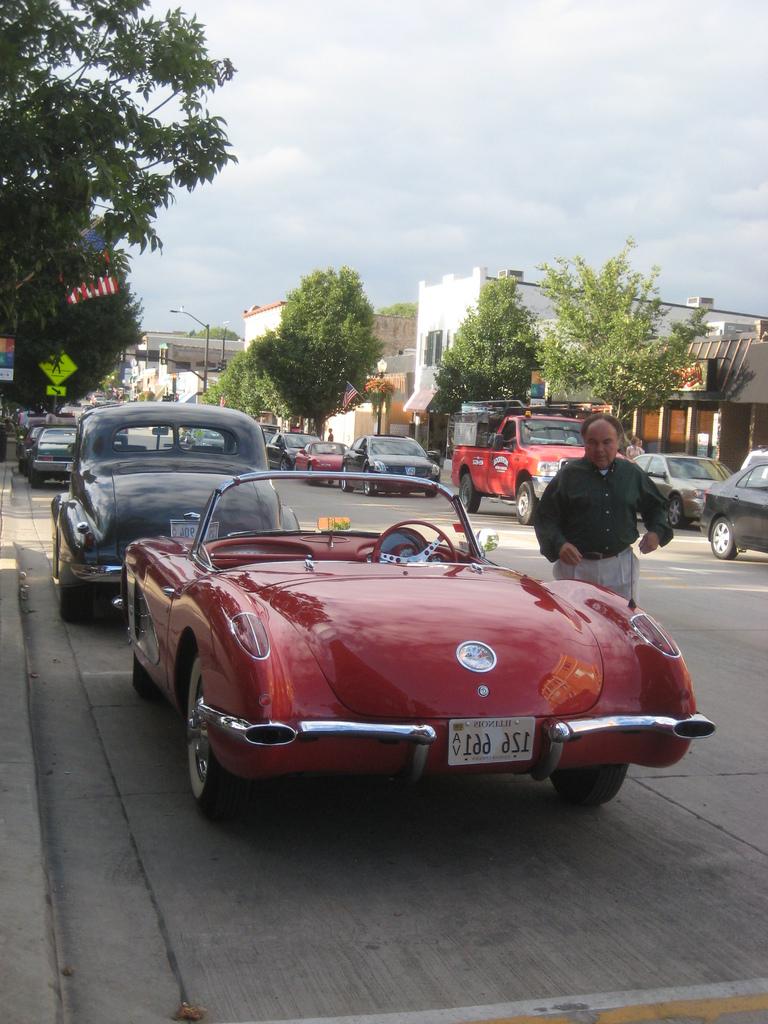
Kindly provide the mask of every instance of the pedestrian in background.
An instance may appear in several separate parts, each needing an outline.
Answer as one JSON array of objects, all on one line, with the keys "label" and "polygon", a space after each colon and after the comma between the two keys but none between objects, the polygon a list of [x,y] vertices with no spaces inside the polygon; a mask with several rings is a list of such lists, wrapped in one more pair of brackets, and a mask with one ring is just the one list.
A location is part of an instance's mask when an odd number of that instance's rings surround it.
[{"label": "pedestrian in background", "polygon": [[632,436],[629,443],[626,448],[625,453],[627,458],[634,461],[639,455],[644,454],[644,451],[641,440],[638,436]]},{"label": "pedestrian in background", "polygon": [[666,501],[650,477],[630,460],[617,457],[623,432],[619,421],[610,414],[597,413],[585,418],[581,428],[586,456],[566,463],[546,488],[534,516],[534,527],[542,554],[553,564],[554,579],[572,579],[599,584],[626,598],[635,607],[639,562],[631,547],[638,537],[637,516],[641,516],[646,529],[639,545],[640,552],[647,554],[668,543],[674,534],[667,521]]},{"label": "pedestrian in background", "polygon": [[334,440],[333,430],[331,428],[328,432],[327,439],[328,442],[333,442]]}]

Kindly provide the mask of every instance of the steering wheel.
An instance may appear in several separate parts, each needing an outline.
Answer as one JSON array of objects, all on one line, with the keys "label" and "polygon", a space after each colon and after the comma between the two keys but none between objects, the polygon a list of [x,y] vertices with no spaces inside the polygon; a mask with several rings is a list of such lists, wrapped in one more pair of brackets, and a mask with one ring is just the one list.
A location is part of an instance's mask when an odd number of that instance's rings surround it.
[{"label": "steering wheel", "polygon": [[[428,562],[442,543],[447,547],[452,561],[457,560],[456,550],[451,540],[445,532],[430,522],[418,520],[405,520],[388,527],[376,541],[371,554],[371,562],[406,564]],[[428,545],[420,532],[410,528],[415,526],[427,527],[436,533],[437,538]],[[383,552],[383,546],[389,540],[394,538],[399,532],[400,536],[390,552]]]}]

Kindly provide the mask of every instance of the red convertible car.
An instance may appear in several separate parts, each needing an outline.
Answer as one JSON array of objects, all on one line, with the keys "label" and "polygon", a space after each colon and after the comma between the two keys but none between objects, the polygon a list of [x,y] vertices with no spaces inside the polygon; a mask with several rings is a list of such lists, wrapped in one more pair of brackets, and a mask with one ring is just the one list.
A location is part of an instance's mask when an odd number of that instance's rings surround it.
[{"label": "red convertible car", "polygon": [[301,773],[402,775],[414,779],[430,773],[519,773],[550,780],[563,799],[580,804],[601,804],[617,794],[630,763],[663,768],[681,760],[693,739],[711,734],[715,725],[697,711],[690,675],[674,641],[649,615],[602,588],[572,581],[546,582],[491,563],[484,552],[494,546],[488,530],[475,535],[461,502],[435,481],[422,481],[414,493],[387,501],[304,486],[310,474],[251,473],[221,482],[212,493],[193,539],[163,537],[132,542],[125,553],[121,599],[134,651],[133,686],[142,697],[165,696],[185,718],[190,785],[202,812],[214,819],[240,812],[254,780]]},{"label": "red convertible car", "polygon": [[309,443],[296,454],[295,467],[296,471],[306,471],[310,472],[319,471],[341,472],[343,456],[347,450],[347,445],[337,442],[321,441],[317,440]]}]

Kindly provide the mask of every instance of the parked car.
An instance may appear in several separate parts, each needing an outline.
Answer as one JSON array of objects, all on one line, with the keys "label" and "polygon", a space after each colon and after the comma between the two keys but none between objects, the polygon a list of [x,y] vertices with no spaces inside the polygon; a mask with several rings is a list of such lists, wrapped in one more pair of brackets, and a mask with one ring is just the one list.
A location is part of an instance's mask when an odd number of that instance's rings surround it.
[{"label": "parked car", "polygon": [[279,431],[279,427],[275,424],[259,423],[263,433],[264,439],[266,445]]},{"label": "parked car", "polygon": [[341,472],[343,458],[348,446],[339,442],[315,441],[309,443],[296,454],[294,468],[298,471],[322,471]]},{"label": "parked car", "polygon": [[635,457],[635,464],[647,472],[667,499],[669,524],[674,528],[681,527],[701,518],[706,493],[713,484],[726,480],[733,471],[724,464],[715,459],[681,454],[646,454]]},{"label": "parked car", "polygon": [[72,466],[76,429],[72,427],[45,427],[40,431],[27,455],[29,484],[33,488],[40,487],[47,479],[68,480]]},{"label": "parked car", "polygon": [[710,542],[713,554],[720,559],[733,560],[739,551],[752,550],[768,553],[768,460],[754,463],[746,469],[739,470],[724,482],[713,485],[707,493],[701,524],[701,530]]},{"label": "parked car", "polygon": [[299,451],[309,443],[322,440],[315,435],[293,432],[278,432],[267,444],[267,452],[268,466],[286,471],[294,469],[296,457]]},{"label": "parked car", "polygon": [[[252,473],[220,485],[212,494],[194,537],[138,539],[126,551],[121,597],[133,651],[133,686],[141,697],[165,696],[185,720],[190,788],[202,811],[213,818],[235,815],[247,801],[250,781],[305,773],[404,776],[414,780],[426,774],[509,773],[550,780],[561,797],[576,804],[601,804],[618,793],[630,763],[653,767],[671,766],[684,756],[692,739],[713,733],[714,724],[698,713],[690,676],[675,641],[649,615],[602,588],[573,581],[543,582],[492,564],[483,551],[494,544],[489,530],[476,536],[458,497],[437,483],[420,480],[413,487],[432,496],[429,518],[402,519],[402,506],[364,496],[336,508],[327,491],[303,486],[310,474]],[[360,473],[348,481],[359,486],[366,478]]]},{"label": "parked car", "polygon": [[440,480],[440,464],[429,457],[424,449],[413,438],[391,435],[366,435],[356,439],[343,457],[343,472],[348,473],[363,473],[371,475],[359,481],[341,479],[341,490],[352,491],[359,485],[367,495],[378,493],[407,493],[411,486],[402,481],[394,482],[377,479],[379,474],[397,474],[419,480]]},{"label": "parked car", "polygon": [[69,490],[52,501],[53,575],[56,582],[62,619],[72,622],[90,619],[95,586],[118,585],[126,545],[138,537],[161,535],[176,537],[190,536],[214,484],[237,474],[267,467],[262,432],[250,417],[237,411],[211,406],[188,406],[183,404],[145,402],[95,408],[84,413],[78,425]]},{"label": "parked car", "polygon": [[36,423],[31,426],[27,427],[22,436],[16,441],[16,454],[19,472],[27,476],[28,470],[28,456],[36,440],[45,428],[45,422],[41,423]]},{"label": "parked car", "polygon": [[768,461],[768,447],[764,446],[760,446],[750,451],[745,458],[741,467],[743,470],[756,462]]}]

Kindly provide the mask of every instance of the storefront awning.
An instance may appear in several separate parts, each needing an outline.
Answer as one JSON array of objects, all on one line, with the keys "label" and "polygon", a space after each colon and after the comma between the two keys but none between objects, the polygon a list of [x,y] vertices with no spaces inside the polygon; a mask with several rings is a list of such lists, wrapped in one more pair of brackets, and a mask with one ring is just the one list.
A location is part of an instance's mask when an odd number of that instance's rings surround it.
[{"label": "storefront awning", "polygon": [[436,389],[426,388],[414,392],[407,401],[404,406],[404,411],[414,413],[426,413],[432,400],[436,393]]}]

